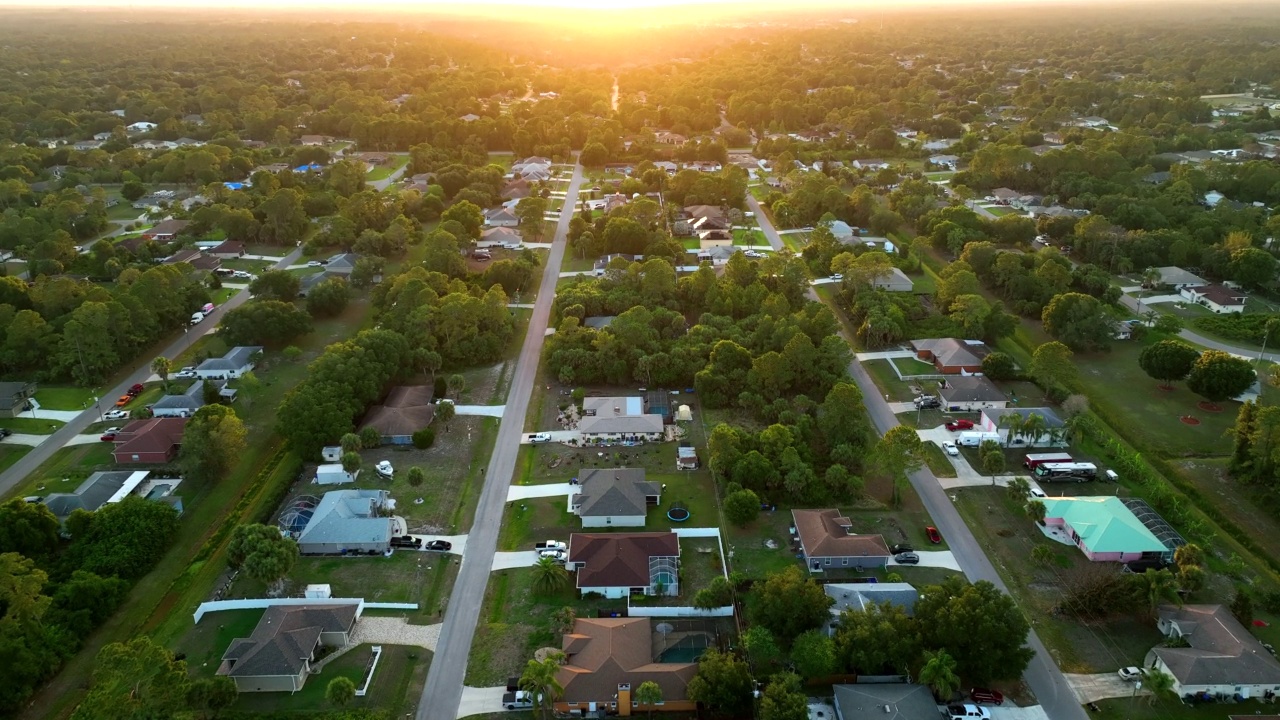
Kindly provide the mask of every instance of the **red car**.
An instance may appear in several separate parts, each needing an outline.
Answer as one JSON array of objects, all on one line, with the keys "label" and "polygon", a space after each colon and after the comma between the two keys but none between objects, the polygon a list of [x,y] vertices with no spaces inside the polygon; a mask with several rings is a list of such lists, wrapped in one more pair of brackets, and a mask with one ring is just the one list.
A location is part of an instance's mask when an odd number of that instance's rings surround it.
[{"label": "red car", "polygon": [[934,544],[940,544],[942,540],[940,533],[934,526],[926,526],[926,533],[930,542]]},{"label": "red car", "polygon": [[974,423],[970,420],[964,419],[958,419],[945,424],[945,428],[949,431],[970,430],[974,427]]},{"label": "red car", "polygon": [[105,442],[111,442],[115,440],[116,436],[116,432],[112,431],[109,431],[100,436],[100,441]]},{"label": "red car", "polygon": [[138,395],[142,393],[145,389],[144,385],[139,383],[131,386],[127,392],[128,395],[136,397]]},{"label": "red car", "polygon": [[973,688],[970,692],[971,699],[976,703],[984,703],[988,704],[1001,705],[1004,699],[1002,694],[996,690],[981,688]]}]

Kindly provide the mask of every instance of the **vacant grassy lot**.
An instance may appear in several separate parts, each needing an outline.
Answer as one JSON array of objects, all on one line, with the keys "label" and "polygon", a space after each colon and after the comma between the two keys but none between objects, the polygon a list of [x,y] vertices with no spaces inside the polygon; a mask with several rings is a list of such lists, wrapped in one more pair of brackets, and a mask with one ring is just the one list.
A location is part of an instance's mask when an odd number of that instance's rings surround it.
[{"label": "vacant grassy lot", "polygon": [[93,403],[95,395],[92,390],[68,386],[40,386],[35,395],[36,402],[42,409],[55,410],[81,410]]},{"label": "vacant grassy lot", "polygon": [[935,375],[939,374],[935,366],[931,363],[925,362],[913,357],[905,358],[894,358],[886,360],[895,366],[900,374],[904,377],[909,377],[923,375]]},{"label": "vacant grassy lot", "polygon": [[407,155],[398,155],[394,155],[387,163],[376,166],[368,174],[366,178],[370,182],[384,180],[389,177],[396,171],[408,163],[409,159]]},{"label": "vacant grassy lot", "polygon": [[[1086,621],[1053,613],[1069,586],[1088,573],[1112,570],[1119,572],[1118,566],[1091,564],[1078,549],[1046,538],[1003,488],[973,487],[955,491],[957,508],[982,547],[993,562],[1021,608],[1064,672],[1079,673],[1108,672],[1127,665],[1141,665],[1146,652],[1162,639],[1151,618],[1122,615],[1111,619]],[[1032,547],[1047,546],[1053,553],[1051,562],[1039,563],[1031,561]]]},{"label": "vacant grassy lot", "polygon": [[868,371],[876,385],[886,396],[888,400],[896,402],[905,402],[910,401],[916,396],[909,384],[899,379],[888,359],[876,359],[863,362],[863,367]]}]

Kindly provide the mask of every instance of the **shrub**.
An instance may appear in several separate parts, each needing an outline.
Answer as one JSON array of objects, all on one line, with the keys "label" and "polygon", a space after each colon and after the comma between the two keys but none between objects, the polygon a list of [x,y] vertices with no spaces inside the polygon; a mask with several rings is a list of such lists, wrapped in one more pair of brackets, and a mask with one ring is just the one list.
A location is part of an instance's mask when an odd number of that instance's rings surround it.
[{"label": "shrub", "polygon": [[419,449],[429,449],[434,443],[436,434],[434,428],[428,427],[415,432],[412,437],[412,442],[415,447]]}]

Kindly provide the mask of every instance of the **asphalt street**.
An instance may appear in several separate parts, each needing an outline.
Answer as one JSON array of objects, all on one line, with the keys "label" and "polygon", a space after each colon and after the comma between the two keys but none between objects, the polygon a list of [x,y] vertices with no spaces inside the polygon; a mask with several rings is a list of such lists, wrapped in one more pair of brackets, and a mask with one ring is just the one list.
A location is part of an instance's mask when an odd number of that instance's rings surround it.
[{"label": "asphalt street", "polygon": [[[1280,354],[1269,352],[1264,355],[1258,350],[1229,345],[1206,337],[1189,330],[1184,329],[1179,332],[1179,337],[1201,346],[1242,356],[1252,360],[1263,359],[1273,362],[1280,362]],[[1140,306],[1139,299],[1124,294],[1121,298],[1121,304],[1135,312],[1141,312],[1152,309],[1150,306]]]},{"label": "asphalt street", "polygon": [[468,539],[467,550],[450,598],[427,680],[416,713],[417,720],[455,720],[460,704],[470,649],[494,559],[497,540],[510,484],[514,474],[526,412],[533,392],[561,264],[566,248],[569,223],[576,210],[578,193],[582,180],[582,167],[576,165],[545,267],[541,287],[516,366],[494,448],[489,463],[475,518]]},{"label": "asphalt street", "polygon": [[[112,408],[114,399],[124,394],[133,384],[145,382],[152,374],[150,367],[153,357],[145,356],[136,360],[132,372],[116,387],[103,389],[98,407],[90,407],[48,437],[47,441],[36,447],[0,475],[0,495],[6,494],[61,448],[92,424],[99,421],[100,413]],[[189,329],[161,352],[164,357],[173,358],[187,349],[199,339],[215,329],[222,316],[228,311],[245,303],[251,296],[246,288],[235,295],[208,315],[199,325]],[[274,267],[283,268],[296,261],[303,253],[299,247]]]},{"label": "asphalt street", "polygon": [[[987,580],[1006,593],[1007,588],[935,477],[927,468],[912,474],[909,478],[913,486],[966,576],[972,582]],[[1087,715],[1075,696],[1067,680],[1033,630],[1028,637],[1028,644],[1036,653],[1023,677],[1051,720],[1086,720]],[[897,419],[861,363],[856,360],[850,364],[849,373],[861,390],[869,416],[881,434],[898,425]],[[785,248],[780,236],[753,196],[747,194],[747,201],[767,239],[777,251]]]}]

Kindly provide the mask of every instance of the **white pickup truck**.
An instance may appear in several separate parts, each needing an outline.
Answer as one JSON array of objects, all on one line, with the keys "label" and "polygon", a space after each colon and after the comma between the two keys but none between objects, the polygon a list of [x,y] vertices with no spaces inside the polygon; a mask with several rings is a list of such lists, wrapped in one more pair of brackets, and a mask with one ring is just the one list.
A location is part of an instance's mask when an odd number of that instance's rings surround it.
[{"label": "white pickup truck", "polygon": [[536,543],[535,549],[540,551],[549,550],[561,550],[559,551],[567,550],[567,544],[562,541],[550,540],[552,541],[540,542]]},{"label": "white pickup truck", "polygon": [[529,443],[546,443],[551,442],[551,437],[550,433],[544,433],[535,433],[527,435],[527,439]]},{"label": "white pickup truck", "polygon": [[508,692],[503,695],[503,705],[507,710],[526,709],[531,709],[534,705],[534,701],[532,693],[522,690],[518,690],[513,692]]}]

